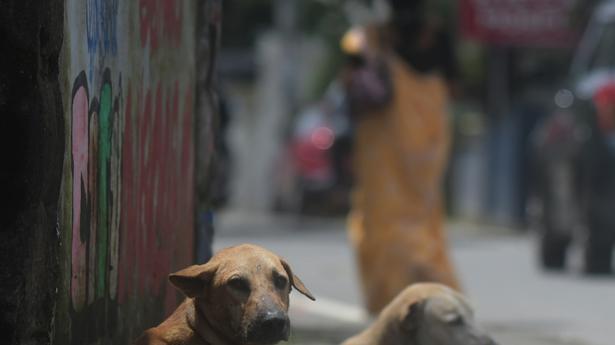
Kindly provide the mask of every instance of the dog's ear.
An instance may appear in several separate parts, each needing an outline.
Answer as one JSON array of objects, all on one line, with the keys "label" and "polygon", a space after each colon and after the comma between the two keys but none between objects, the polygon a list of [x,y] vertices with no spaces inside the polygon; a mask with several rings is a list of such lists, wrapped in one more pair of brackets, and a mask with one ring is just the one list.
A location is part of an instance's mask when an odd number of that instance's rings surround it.
[{"label": "dog's ear", "polygon": [[193,265],[176,272],[169,275],[169,281],[178,289],[184,293],[187,297],[192,298],[197,296],[203,293],[207,285],[211,282],[217,267],[210,263],[200,265]]},{"label": "dog's ear", "polygon": [[419,326],[424,313],[425,305],[425,301],[412,302],[406,309],[405,312],[402,316],[400,325],[403,330],[410,333],[415,331]]},{"label": "dog's ear", "polygon": [[291,284],[294,288],[305,296],[314,301],[316,301],[314,297],[311,293],[305,286],[298,276],[295,275],[290,267],[290,266],[284,259],[280,258],[280,260],[289,278]]}]

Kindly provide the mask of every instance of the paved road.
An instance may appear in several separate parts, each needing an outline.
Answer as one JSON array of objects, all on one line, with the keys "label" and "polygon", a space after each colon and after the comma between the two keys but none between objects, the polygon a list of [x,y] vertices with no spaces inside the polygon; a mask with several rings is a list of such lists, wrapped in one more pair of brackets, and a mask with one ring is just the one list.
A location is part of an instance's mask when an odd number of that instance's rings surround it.
[{"label": "paved road", "polygon": [[[588,278],[572,271],[565,274],[550,274],[543,272],[535,266],[532,237],[512,234],[503,230],[479,226],[451,224],[449,228],[455,263],[460,273],[466,293],[475,305],[477,317],[502,345],[615,345],[615,278]],[[296,293],[291,296],[291,318],[293,322],[293,343],[310,344],[328,344],[335,343],[359,329],[368,321],[361,307],[361,298],[352,253],[347,244],[343,220],[300,219],[225,213],[217,221],[216,248],[249,242],[262,245],[284,256],[317,298],[314,303]]]}]

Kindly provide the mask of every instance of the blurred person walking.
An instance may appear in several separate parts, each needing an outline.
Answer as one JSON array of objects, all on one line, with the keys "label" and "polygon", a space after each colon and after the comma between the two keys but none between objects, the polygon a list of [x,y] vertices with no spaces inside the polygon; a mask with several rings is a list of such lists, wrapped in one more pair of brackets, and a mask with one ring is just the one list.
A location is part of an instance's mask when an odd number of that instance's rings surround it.
[{"label": "blurred person walking", "polygon": [[370,313],[377,313],[405,287],[415,282],[438,282],[459,290],[457,278],[449,258],[447,243],[443,228],[443,204],[441,187],[446,166],[450,139],[447,120],[448,91],[446,82],[453,79],[455,72],[452,42],[447,33],[426,19],[424,1],[410,0],[389,0],[391,17],[388,23],[351,29],[342,40],[342,48],[349,56],[349,64],[342,74],[347,90],[352,115],[356,119],[354,157],[356,183],[349,220],[350,239],[356,251],[367,308]]}]

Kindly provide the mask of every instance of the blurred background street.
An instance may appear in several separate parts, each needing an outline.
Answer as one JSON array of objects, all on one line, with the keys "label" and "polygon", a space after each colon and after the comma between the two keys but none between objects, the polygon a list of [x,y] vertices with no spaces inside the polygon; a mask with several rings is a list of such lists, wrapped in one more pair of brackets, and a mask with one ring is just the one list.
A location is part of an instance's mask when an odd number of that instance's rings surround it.
[{"label": "blurred background street", "polygon": [[[573,265],[571,272],[558,274],[546,273],[538,267],[536,249],[531,235],[518,233],[506,228],[454,222],[448,224],[450,242],[456,267],[460,272],[464,290],[474,304],[477,317],[501,344],[546,345],[611,345],[615,335],[613,324],[615,313],[615,281],[609,278],[589,278],[581,276]],[[309,301],[296,292],[291,294],[291,318],[293,326],[293,341],[303,344],[335,344],[361,329],[368,320],[362,307],[353,254],[347,242],[344,219],[307,218],[268,216],[237,212],[226,212],[217,217],[217,236],[214,244],[216,249],[246,242],[262,245],[285,257],[316,297],[316,302]]]},{"label": "blurred background street", "polygon": [[[437,45],[452,39],[450,50],[441,47],[433,57],[444,60],[438,74],[450,83],[451,99],[446,116],[450,125],[451,150],[442,188],[451,256],[463,289],[474,304],[478,318],[501,344],[547,345],[551,344],[612,345],[615,338],[615,282],[612,273],[615,220],[615,49],[615,1],[457,1],[437,0],[421,2],[426,18],[433,18],[444,34],[435,41]],[[286,257],[318,299],[313,303],[294,294],[292,300],[294,343],[334,344],[363,328],[368,321],[366,309],[371,309],[358,278],[359,271],[346,222],[347,211],[357,206],[351,202],[352,192],[365,169],[381,170],[369,176],[376,180],[390,168],[384,160],[360,166],[352,162],[367,147],[376,147],[379,157],[387,152],[369,132],[379,132],[379,126],[360,134],[352,109],[352,89],[344,81],[344,69],[354,61],[344,46],[344,33],[392,18],[392,22],[408,19],[394,11],[387,13],[384,4],[396,1],[265,1],[246,4],[231,1],[225,12],[225,33],[221,49],[220,71],[226,112],[223,165],[224,186],[220,211],[215,213],[214,249],[245,242],[260,244]],[[400,190],[402,185],[383,184],[372,190],[371,198],[383,189]],[[409,125],[405,138],[420,137],[422,129]],[[425,180],[415,174],[405,180],[422,188]],[[412,33],[398,28],[407,42],[412,42]],[[368,145],[357,145],[360,135],[368,135]],[[388,230],[378,225],[371,230],[377,234]],[[373,202],[384,212],[392,207]],[[407,211],[418,204],[406,203],[402,208]],[[389,216],[377,219],[386,227]],[[407,63],[420,70],[411,57]],[[406,152],[396,159],[402,160],[411,155]],[[414,167],[426,166],[419,158]],[[375,255],[366,259],[381,263]],[[439,147],[435,139],[429,148]]]}]

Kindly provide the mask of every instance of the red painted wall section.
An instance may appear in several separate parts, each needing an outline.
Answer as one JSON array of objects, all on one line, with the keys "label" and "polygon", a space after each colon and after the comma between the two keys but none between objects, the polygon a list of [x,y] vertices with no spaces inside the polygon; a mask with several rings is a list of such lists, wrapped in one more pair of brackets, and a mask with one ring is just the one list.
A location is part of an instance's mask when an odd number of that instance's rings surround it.
[{"label": "red painted wall section", "polygon": [[[193,210],[194,200],[194,160],[192,130],[192,90],[180,95],[177,82],[163,90],[159,84],[154,91],[148,90],[145,94],[128,92],[125,113],[135,115],[136,121],[128,121],[122,147],[122,187],[121,200],[122,206],[120,228],[127,235],[120,245],[119,300],[121,304],[128,298],[151,294],[158,296],[164,293],[166,310],[176,306],[175,292],[169,288],[165,293],[166,275],[174,268],[171,264],[175,261],[186,263],[192,260],[192,233],[175,231],[194,228]],[[179,97],[183,99],[184,109],[180,112]]]}]

